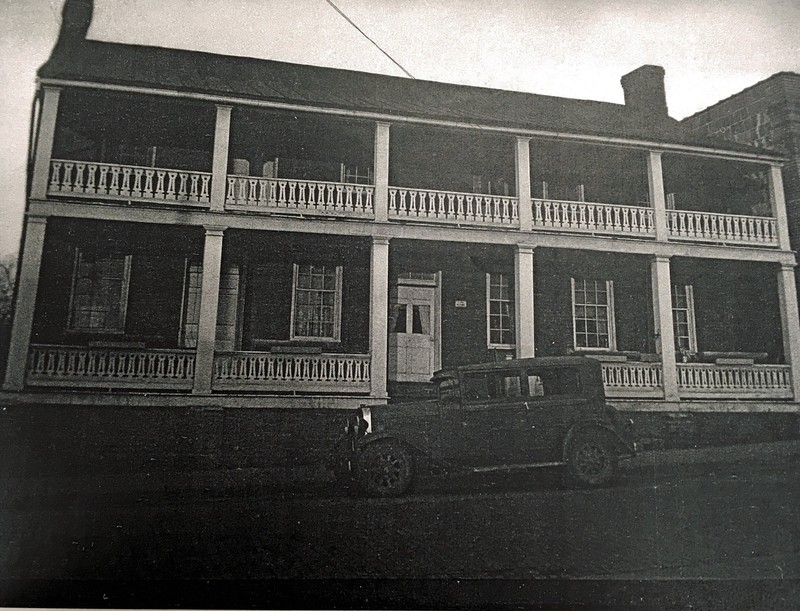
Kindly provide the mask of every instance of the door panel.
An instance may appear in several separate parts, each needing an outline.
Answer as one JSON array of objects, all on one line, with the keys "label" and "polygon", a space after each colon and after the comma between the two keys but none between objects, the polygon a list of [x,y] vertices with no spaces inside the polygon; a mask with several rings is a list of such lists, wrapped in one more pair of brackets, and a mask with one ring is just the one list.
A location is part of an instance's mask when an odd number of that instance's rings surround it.
[{"label": "door panel", "polygon": [[435,287],[425,286],[411,286],[399,285],[395,297],[390,305],[389,348],[388,362],[389,368],[389,379],[396,381],[417,382],[429,382],[433,372],[434,355],[435,301]]}]

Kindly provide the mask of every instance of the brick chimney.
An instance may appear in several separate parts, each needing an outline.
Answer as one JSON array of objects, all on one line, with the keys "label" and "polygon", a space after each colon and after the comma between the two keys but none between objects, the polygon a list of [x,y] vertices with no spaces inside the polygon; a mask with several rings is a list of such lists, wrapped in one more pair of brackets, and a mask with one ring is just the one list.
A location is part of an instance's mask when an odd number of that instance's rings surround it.
[{"label": "brick chimney", "polygon": [[61,27],[58,38],[57,45],[62,46],[69,46],[77,44],[81,42],[85,39],[92,20],[93,10],[93,0],[66,0],[63,6]]},{"label": "brick chimney", "polygon": [[668,116],[664,81],[665,71],[661,66],[651,65],[644,65],[621,77],[621,82],[624,93],[625,105],[633,111],[642,115],[659,118]]}]

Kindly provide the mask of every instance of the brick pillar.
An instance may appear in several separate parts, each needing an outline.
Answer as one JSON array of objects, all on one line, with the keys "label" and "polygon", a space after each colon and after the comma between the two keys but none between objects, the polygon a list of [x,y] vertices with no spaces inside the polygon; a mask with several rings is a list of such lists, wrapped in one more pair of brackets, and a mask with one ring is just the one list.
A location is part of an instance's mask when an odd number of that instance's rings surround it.
[{"label": "brick pillar", "polygon": [[532,231],[532,225],[531,188],[530,165],[530,138],[518,137],[517,136],[515,150],[516,182],[516,192],[518,200],[518,210],[520,226],[520,231]]},{"label": "brick pillar", "polygon": [[377,122],[376,125],[374,147],[374,171],[375,191],[373,201],[375,213],[375,221],[380,222],[388,221],[389,152],[390,124],[383,122]]},{"label": "brick pillar", "polygon": [[770,165],[768,176],[768,181],[772,216],[776,221],[779,247],[783,250],[791,250],[790,242],[789,231],[781,166],[777,164]]},{"label": "brick pillar", "polygon": [[47,217],[28,217],[26,223],[18,277],[17,294],[15,302],[13,323],[10,340],[5,382],[4,387],[8,390],[23,390],[34,314],[47,221]]},{"label": "brick pillar", "polygon": [[199,317],[193,392],[197,394],[210,394],[212,388],[213,370],[213,363],[215,348],[223,242],[225,227],[206,226],[203,259],[200,310]]},{"label": "brick pillar", "polygon": [[662,163],[661,152],[650,151],[648,155],[648,184],[650,204],[653,209],[656,240],[660,241],[667,241],[669,236],[663,178]]},{"label": "brick pillar", "polygon": [[779,301],[783,339],[784,355],[785,362],[791,366],[792,387],[795,401],[800,400],[800,318],[798,314],[798,302],[794,269],[794,265],[782,265],[779,272],[778,279]]},{"label": "brick pillar", "polygon": [[651,261],[651,274],[654,318],[654,327],[658,335],[657,350],[661,355],[664,398],[669,401],[679,401],[677,375],[676,356],[674,338],[671,286],[671,278],[669,257],[661,256],[654,256]]},{"label": "brick pillar", "polygon": [[224,211],[227,181],[228,159],[231,113],[231,106],[217,104],[212,167],[212,178],[210,204],[211,210]]},{"label": "brick pillar", "polygon": [[388,334],[387,330],[389,287],[389,238],[376,236],[372,240],[370,275],[370,345],[371,367],[371,397],[383,399],[387,397],[387,368]]},{"label": "brick pillar", "polygon": [[60,88],[45,86],[43,90],[42,104],[40,109],[39,124],[31,183],[31,199],[44,199],[47,194],[50,162],[52,153],[60,94]]},{"label": "brick pillar", "polygon": [[515,274],[515,320],[516,342],[516,358],[526,358],[535,356],[534,305],[534,249],[529,246],[522,246],[518,245],[515,250],[514,258]]}]

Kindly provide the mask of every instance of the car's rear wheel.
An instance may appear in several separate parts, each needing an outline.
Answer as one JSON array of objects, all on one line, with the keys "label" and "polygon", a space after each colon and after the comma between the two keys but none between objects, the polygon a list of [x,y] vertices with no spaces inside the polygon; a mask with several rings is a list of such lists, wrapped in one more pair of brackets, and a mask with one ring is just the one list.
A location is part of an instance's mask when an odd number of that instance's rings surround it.
[{"label": "car's rear wheel", "polygon": [[607,435],[601,431],[580,433],[570,445],[567,460],[570,477],[575,484],[584,487],[597,487],[607,485],[616,477],[618,468],[618,457],[614,447]]},{"label": "car's rear wheel", "polygon": [[382,497],[399,496],[406,492],[412,484],[414,473],[414,457],[410,450],[400,442],[393,440],[381,440],[366,446],[362,451],[358,460],[358,479],[361,490],[367,495]]}]

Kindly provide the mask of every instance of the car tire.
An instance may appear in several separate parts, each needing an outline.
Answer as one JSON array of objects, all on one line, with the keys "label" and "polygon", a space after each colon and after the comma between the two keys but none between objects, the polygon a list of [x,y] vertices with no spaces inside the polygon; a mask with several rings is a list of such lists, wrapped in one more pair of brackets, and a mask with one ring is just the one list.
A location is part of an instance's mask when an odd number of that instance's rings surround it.
[{"label": "car tire", "polygon": [[414,457],[408,447],[395,440],[381,440],[366,446],[361,452],[358,459],[358,480],[360,488],[366,495],[378,497],[389,497],[403,495],[411,486],[414,474]]},{"label": "car tire", "polygon": [[618,455],[607,434],[601,431],[594,431],[581,433],[570,443],[567,460],[568,470],[571,481],[581,487],[598,487],[605,486],[611,483],[617,475],[618,467]]}]

